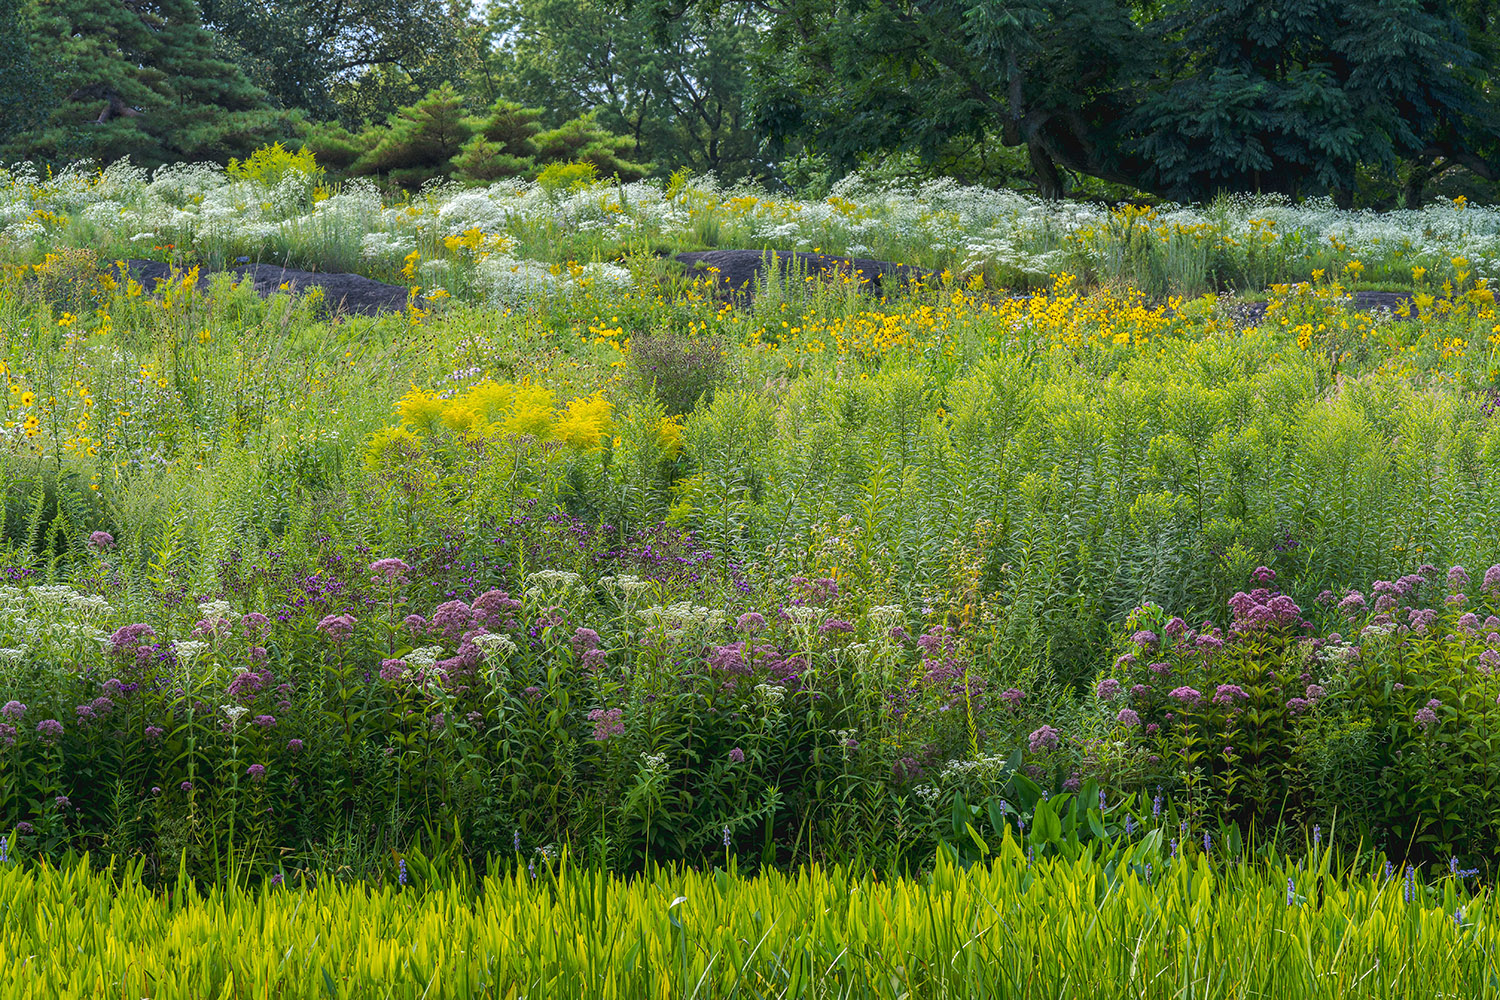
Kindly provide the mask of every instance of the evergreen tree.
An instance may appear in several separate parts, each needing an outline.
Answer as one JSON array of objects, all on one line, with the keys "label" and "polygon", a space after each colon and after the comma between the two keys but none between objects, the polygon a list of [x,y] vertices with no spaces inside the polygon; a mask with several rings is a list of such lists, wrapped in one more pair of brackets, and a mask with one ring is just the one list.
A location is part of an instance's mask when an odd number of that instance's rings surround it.
[{"label": "evergreen tree", "polygon": [[34,123],[38,107],[47,89],[46,75],[41,64],[32,50],[30,31],[34,9],[30,0],[0,0],[0,23],[10,28],[0,35],[0,102],[0,144]]},{"label": "evergreen tree", "polygon": [[527,176],[534,172],[537,147],[533,139],[542,130],[539,121],[543,113],[542,109],[524,107],[517,103],[502,99],[494,102],[485,118],[477,122],[477,132],[466,144],[454,164],[460,177],[485,183],[505,177]]},{"label": "evergreen tree", "polygon": [[538,134],[535,139],[538,163],[587,162],[594,166],[601,177],[615,176],[624,181],[638,180],[650,171],[650,165],[636,162],[626,158],[636,155],[636,143],[629,137],[614,134],[600,126],[592,112],[563,124],[559,128]]},{"label": "evergreen tree", "polygon": [[461,97],[451,85],[445,83],[411,106],[402,108],[392,115],[386,128],[372,148],[351,165],[351,173],[364,175],[379,174],[402,186],[415,188],[429,180],[452,175],[454,159],[476,130],[476,124],[464,114]]},{"label": "evergreen tree", "polygon": [[52,54],[53,73],[40,124],[15,136],[6,150],[9,157],[60,165],[87,158],[107,163],[125,156],[147,167],[175,161],[223,160],[245,154],[286,129],[286,117],[269,110],[265,93],[253,85],[235,64],[217,56],[213,35],[202,26],[193,0],[40,0],[30,38],[32,50]]}]

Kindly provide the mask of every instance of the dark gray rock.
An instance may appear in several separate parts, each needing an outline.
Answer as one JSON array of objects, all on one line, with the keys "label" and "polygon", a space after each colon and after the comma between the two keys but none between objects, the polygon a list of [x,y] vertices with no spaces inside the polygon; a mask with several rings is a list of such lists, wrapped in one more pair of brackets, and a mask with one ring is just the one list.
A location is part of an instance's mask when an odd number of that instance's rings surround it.
[{"label": "dark gray rock", "polygon": [[849,258],[818,253],[745,250],[716,250],[676,254],[675,259],[686,265],[688,277],[712,277],[719,296],[742,305],[751,304],[767,266],[774,266],[780,277],[796,272],[839,282],[852,275],[860,282],[861,289],[875,295],[891,294],[916,282],[932,279],[934,272],[913,266],[865,258]]},{"label": "dark gray rock", "polygon": [[[1359,310],[1370,311],[1378,309],[1386,309],[1403,319],[1415,317],[1419,311],[1413,304],[1408,317],[1406,308],[1412,301],[1409,293],[1374,291],[1358,291],[1354,293],[1352,307]],[[1231,306],[1230,311],[1238,324],[1245,326],[1255,325],[1264,318],[1267,308],[1267,302],[1248,302]]]},{"label": "dark gray rock", "polygon": [[[257,293],[266,296],[276,294],[284,283],[293,294],[315,287],[323,289],[325,306],[331,314],[353,314],[371,316],[404,310],[407,304],[409,289],[384,283],[355,274],[314,272],[264,264],[247,264],[224,269],[237,283],[249,277]],[[169,265],[155,261],[134,259],[125,262],[131,275],[149,291],[154,290],[157,282],[173,276]],[[206,288],[214,272],[200,270],[199,285]]]}]

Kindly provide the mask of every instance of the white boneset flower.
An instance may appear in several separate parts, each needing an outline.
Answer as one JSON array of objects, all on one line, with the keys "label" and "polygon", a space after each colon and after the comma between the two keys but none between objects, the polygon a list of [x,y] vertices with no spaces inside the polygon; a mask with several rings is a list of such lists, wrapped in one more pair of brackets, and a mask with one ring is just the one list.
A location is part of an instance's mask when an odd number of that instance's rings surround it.
[{"label": "white boneset flower", "polygon": [[413,649],[400,659],[409,667],[415,669],[426,669],[434,666],[438,657],[445,651],[442,646],[426,646]]},{"label": "white boneset flower", "polygon": [[473,638],[472,642],[487,657],[508,656],[516,652],[518,647],[508,636],[500,634],[484,633]]}]

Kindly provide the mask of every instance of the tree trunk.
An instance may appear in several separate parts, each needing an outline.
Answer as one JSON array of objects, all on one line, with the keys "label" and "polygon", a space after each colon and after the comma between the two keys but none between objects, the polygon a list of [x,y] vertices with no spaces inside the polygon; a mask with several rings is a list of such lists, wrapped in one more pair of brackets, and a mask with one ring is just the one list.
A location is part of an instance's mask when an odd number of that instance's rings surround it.
[{"label": "tree trunk", "polygon": [[1027,143],[1030,161],[1040,196],[1047,200],[1058,200],[1064,195],[1063,182],[1055,162],[1050,154],[1038,139],[1034,138]]}]

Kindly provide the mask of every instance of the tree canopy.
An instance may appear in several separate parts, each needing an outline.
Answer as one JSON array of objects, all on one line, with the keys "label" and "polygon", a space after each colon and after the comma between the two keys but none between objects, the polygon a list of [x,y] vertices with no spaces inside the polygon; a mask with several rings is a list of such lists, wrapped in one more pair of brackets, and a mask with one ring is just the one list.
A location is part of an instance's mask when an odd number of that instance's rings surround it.
[{"label": "tree canopy", "polygon": [[[759,122],[773,138],[798,138],[846,165],[869,153],[911,149],[932,160],[954,144],[987,139],[1025,148],[1042,193],[1060,194],[1068,171],[1179,198],[1202,198],[1224,189],[1348,195],[1360,165],[1393,175],[1401,164],[1443,152],[1485,170],[1496,122],[1487,81],[1495,59],[1486,37],[1489,15],[1445,0],[965,0],[786,0],[774,6],[760,61]],[[662,25],[702,9],[722,10],[724,0],[692,0],[684,7],[662,0],[649,7]]]},{"label": "tree canopy", "polygon": [[33,86],[40,103],[27,129],[12,136],[7,148],[8,157],[60,164],[86,159],[110,161],[127,156],[145,167],[179,161],[222,160],[250,151],[284,128],[285,119],[270,109],[266,93],[253,85],[238,66],[220,55],[213,35],[204,28],[192,0],[40,0],[33,13],[28,38],[31,53],[48,52],[50,73]]}]

